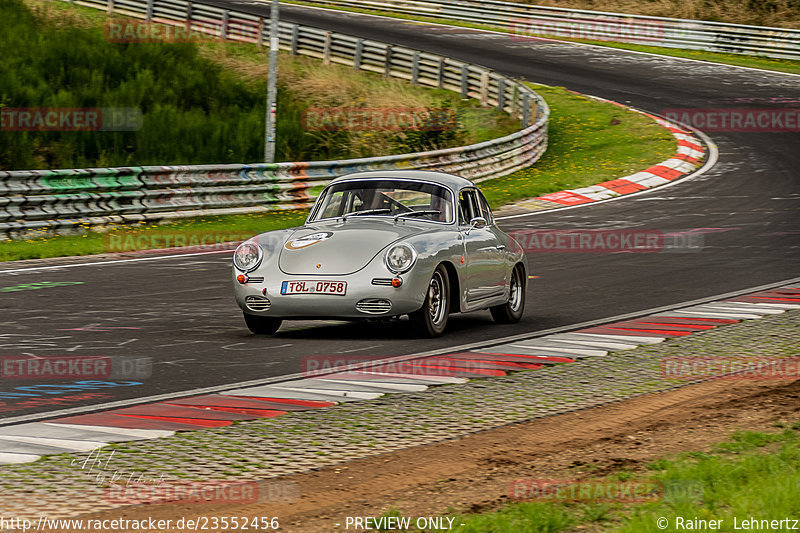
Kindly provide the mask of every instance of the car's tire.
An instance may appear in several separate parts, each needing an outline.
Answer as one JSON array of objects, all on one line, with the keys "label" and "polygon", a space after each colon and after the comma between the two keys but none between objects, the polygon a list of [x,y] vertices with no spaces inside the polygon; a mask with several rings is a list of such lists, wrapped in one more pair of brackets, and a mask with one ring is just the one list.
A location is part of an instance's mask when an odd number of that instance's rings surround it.
[{"label": "car's tire", "polygon": [[437,337],[442,335],[446,328],[449,316],[450,299],[450,286],[447,271],[443,265],[439,265],[433,273],[428,285],[423,305],[418,311],[410,314],[410,318],[413,326],[418,333],[427,337]]},{"label": "car's tire", "polygon": [[271,335],[277,332],[281,325],[283,319],[277,318],[260,316],[243,313],[244,319],[248,329],[254,334],[261,335]]},{"label": "car's tire", "polygon": [[511,324],[519,322],[524,312],[526,291],[526,278],[524,270],[521,265],[516,265],[512,272],[509,290],[509,298],[507,302],[501,305],[489,308],[493,318],[497,323],[506,324]]}]

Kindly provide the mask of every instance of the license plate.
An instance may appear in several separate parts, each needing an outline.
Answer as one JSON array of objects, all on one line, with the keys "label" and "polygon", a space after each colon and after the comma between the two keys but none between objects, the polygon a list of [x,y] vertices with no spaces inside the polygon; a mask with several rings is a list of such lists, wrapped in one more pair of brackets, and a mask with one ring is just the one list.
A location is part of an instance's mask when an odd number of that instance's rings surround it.
[{"label": "license plate", "polygon": [[281,287],[281,295],[300,294],[316,294],[339,295],[345,295],[347,286],[346,282],[340,281],[327,281],[302,280],[298,281],[283,281]]}]

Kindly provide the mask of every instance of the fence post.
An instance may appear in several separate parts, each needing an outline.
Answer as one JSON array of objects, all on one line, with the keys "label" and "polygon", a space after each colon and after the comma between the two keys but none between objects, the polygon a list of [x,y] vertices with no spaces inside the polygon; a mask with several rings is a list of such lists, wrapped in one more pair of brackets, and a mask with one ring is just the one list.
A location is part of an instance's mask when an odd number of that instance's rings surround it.
[{"label": "fence post", "polygon": [[228,36],[229,14],[229,10],[224,10],[223,13],[222,22],[221,35],[221,39],[226,40]]},{"label": "fence post", "polygon": [[262,48],[263,46],[264,21],[263,17],[258,17],[257,37],[256,41],[258,48]]},{"label": "fence post", "polygon": [[187,35],[191,30],[193,11],[193,5],[191,1],[187,1],[186,12],[186,17],[185,28]]},{"label": "fence post", "polygon": [[505,79],[501,77],[497,83],[497,109],[502,112],[504,111],[505,103]]},{"label": "fence post", "polygon": [[391,64],[393,52],[393,45],[387,45],[385,52],[384,72],[383,74],[384,78],[390,77],[391,71]]},{"label": "fence post", "polygon": [[145,18],[146,22],[152,22],[153,10],[154,5],[153,7],[154,0],[147,0]]},{"label": "fence post", "polygon": [[114,8],[114,0],[107,0],[107,13],[109,14],[113,14]]},{"label": "fence post", "polygon": [[436,80],[436,84],[438,88],[443,89],[444,87],[444,72],[446,60],[444,57],[439,57],[438,64]]},{"label": "fence post", "polygon": [[522,127],[526,128],[530,126],[531,118],[531,104],[530,93],[526,92],[523,95],[522,123]]},{"label": "fence post", "polygon": [[468,77],[469,73],[468,71],[468,67],[465,63],[461,68],[461,85],[460,90],[462,98],[469,98],[469,81]]},{"label": "fence post", "polygon": [[353,68],[360,71],[361,62],[363,53],[364,39],[358,39],[355,46],[354,56],[353,63]]},{"label": "fence post", "polygon": [[481,74],[480,81],[480,92],[479,92],[481,107],[488,107],[489,103],[488,101],[489,87],[489,71],[484,70]]},{"label": "fence post", "polygon": [[292,28],[292,32],[290,50],[291,55],[297,55],[298,44],[299,34],[299,28],[298,24],[294,24]]},{"label": "fence post", "polygon": [[419,69],[420,51],[414,51],[412,59],[411,72],[411,83],[417,86],[419,75]]},{"label": "fence post", "polygon": [[322,65],[329,65],[330,63],[331,48],[332,32],[328,31],[325,35],[323,49]]}]

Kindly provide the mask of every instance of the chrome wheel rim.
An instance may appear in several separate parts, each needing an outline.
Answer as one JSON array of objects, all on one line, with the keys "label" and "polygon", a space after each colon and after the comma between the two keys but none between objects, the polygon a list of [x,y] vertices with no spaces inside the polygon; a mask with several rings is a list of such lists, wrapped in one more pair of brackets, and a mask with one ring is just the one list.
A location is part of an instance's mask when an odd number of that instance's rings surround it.
[{"label": "chrome wheel rim", "polygon": [[519,267],[513,271],[510,287],[509,308],[512,312],[517,312],[521,309],[523,298],[522,280],[521,282]]},{"label": "chrome wheel rim", "polygon": [[432,324],[437,325],[441,324],[444,319],[447,301],[444,290],[444,281],[440,272],[435,272],[430,281],[428,291],[428,308],[430,319]]}]

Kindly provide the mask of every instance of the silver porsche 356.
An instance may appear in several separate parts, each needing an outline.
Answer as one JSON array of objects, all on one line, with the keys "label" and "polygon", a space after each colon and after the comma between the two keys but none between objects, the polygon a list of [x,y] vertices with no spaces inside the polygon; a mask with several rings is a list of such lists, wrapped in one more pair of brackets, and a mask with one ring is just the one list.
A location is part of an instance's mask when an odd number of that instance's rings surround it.
[{"label": "silver porsche 356", "polygon": [[250,331],[257,334],[275,334],[284,319],[364,319],[409,316],[415,328],[425,336],[438,337],[445,330],[450,313],[489,309],[496,322],[511,323],[519,321],[524,311],[527,274],[522,248],[496,225],[484,196],[469,180],[444,173],[417,171],[379,171],[351,174],[333,180],[322,190],[304,226],[260,234],[240,244],[233,255],[233,280],[235,297]]}]

